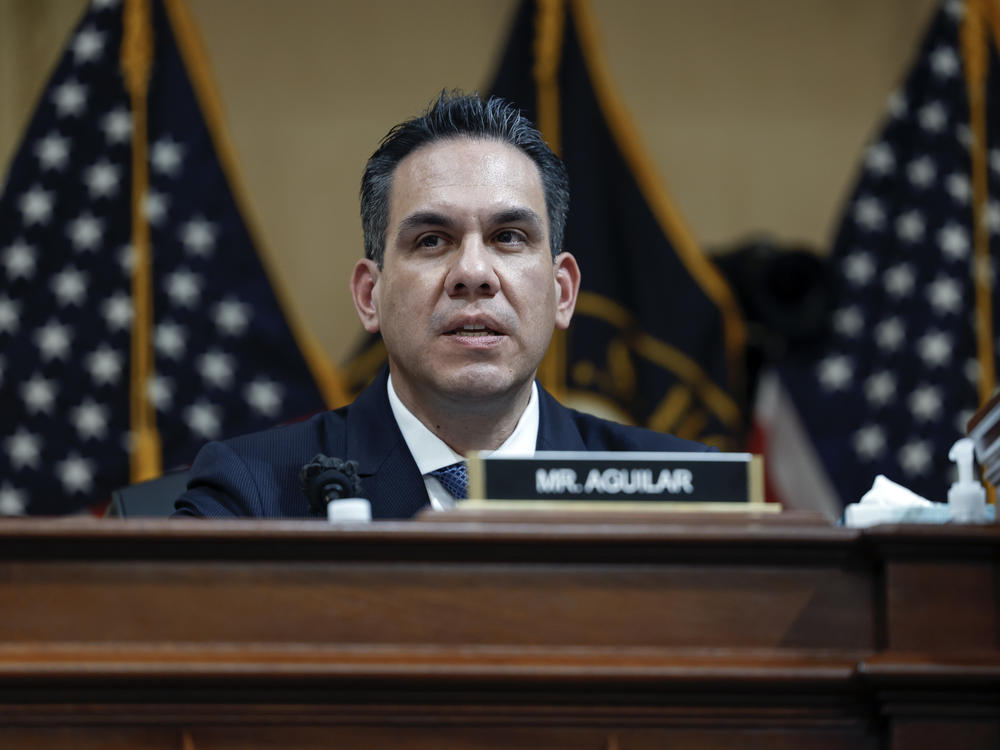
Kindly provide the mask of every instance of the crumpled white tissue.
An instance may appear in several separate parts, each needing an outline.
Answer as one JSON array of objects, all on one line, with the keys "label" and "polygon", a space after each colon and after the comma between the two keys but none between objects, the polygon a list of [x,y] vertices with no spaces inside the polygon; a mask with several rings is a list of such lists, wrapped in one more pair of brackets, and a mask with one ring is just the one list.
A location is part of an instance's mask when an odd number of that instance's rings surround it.
[{"label": "crumpled white tissue", "polygon": [[871,489],[861,497],[860,503],[882,506],[909,507],[932,507],[932,502],[879,473],[875,479]]},{"label": "crumpled white tissue", "polygon": [[947,523],[950,519],[950,509],[946,503],[932,502],[880,474],[876,476],[871,489],[861,497],[860,502],[851,504],[846,507],[843,519],[844,526],[854,528],[861,528],[888,523]]}]

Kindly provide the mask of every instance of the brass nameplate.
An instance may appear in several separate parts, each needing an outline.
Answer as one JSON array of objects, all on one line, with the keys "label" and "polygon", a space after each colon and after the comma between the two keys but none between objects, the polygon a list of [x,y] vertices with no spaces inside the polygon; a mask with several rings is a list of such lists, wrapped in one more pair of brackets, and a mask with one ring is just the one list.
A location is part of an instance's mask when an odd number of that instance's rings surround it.
[{"label": "brass nameplate", "polygon": [[618,510],[640,509],[725,510],[780,510],[780,505],[764,503],[762,458],[749,453],[689,452],[663,453],[627,452],[540,452],[530,457],[491,457],[473,456],[469,458],[469,499],[461,506],[481,508],[527,509],[532,507],[567,509],[572,507]]}]

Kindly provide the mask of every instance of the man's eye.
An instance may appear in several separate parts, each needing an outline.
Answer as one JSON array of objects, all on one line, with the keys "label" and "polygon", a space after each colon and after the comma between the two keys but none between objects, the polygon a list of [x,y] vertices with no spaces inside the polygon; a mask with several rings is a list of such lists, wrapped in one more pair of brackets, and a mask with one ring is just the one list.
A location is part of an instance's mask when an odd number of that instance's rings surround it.
[{"label": "man's eye", "polygon": [[498,233],[496,237],[498,242],[502,244],[514,244],[523,242],[524,238],[521,233],[511,230],[505,230]]},{"label": "man's eye", "polygon": [[423,247],[431,248],[439,246],[441,242],[440,236],[432,235],[425,235],[418,240],[418,246]]}]

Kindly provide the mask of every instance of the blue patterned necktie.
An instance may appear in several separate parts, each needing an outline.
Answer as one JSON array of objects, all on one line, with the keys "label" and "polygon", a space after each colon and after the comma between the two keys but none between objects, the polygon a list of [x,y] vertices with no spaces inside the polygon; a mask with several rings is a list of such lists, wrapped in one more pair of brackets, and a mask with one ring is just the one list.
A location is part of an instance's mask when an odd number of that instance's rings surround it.
[{"label": "blue patterned necktie", "polygon": [[467,498],[468,475],[467,470],[466,463],[463,461],[432,471],[428,475],[437,478],[445,489],[457,500],[463,500]]}]

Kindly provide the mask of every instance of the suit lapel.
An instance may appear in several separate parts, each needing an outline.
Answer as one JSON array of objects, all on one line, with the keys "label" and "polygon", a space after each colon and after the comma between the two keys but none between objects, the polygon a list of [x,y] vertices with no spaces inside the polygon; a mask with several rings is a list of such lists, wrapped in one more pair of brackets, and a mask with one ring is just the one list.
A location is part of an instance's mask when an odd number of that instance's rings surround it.
[{"label": "suit lapel", "polygon": [[560,404],[537,383],[539,399],[539,428],[536,449],[540,451],[558,451],[586,450],[586,446],[572,417],[572,411]]},{"label": "suit lapel", "polygon": [[348,407],[343,448],[345,458],[358,461],[363,495],[371,501],[373,518],[409,518],[429,503],[424,482],[408,449],[392,413],[387,394],[387,369]]}]

